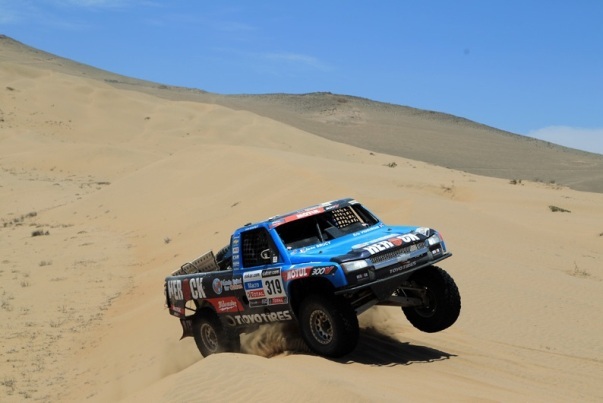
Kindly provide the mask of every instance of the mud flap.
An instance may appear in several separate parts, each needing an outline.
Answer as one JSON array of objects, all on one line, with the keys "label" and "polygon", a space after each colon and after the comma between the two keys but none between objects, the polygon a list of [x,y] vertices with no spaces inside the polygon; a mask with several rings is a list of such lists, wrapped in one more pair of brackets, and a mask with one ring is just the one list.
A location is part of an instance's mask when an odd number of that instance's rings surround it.
[{"label": "mud flap", "polygon": [[187,316],[189,317],[181,318],[180,321],[183,331],[183,333],[180,339],[181,340],[187,337],[193,337],[193,316]]}]

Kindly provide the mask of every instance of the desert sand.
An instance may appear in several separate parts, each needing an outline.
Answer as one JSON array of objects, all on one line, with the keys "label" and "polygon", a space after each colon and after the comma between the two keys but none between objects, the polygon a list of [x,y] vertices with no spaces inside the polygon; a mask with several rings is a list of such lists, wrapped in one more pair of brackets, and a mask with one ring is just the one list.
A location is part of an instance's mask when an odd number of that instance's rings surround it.
[{"label": "desert sand", "polygon": [[[0,402],[41,401],[146,401],[169,402],[198,401],[487,401],[603,401],[603,206],[601,156],[535,142],[459,119],[410,109],[397,121],[410,137],[417,129],[437,138],[451,132],[473,151],[462,155],[467,166],[480,166],[481,175],[452,166],[454,149],[436,146],[418,149],[411,159],[391,148],[367,101],[330,94],[315,94],[300,101],[303,107],[278,97],[227,97],[124,78],[32,49],[5,37],[0,37],[0,348]],[[458,283],[464,307],[456,325],[438,334],[424,334],[409,325],[399,308],[377,308],[361,314],[362,336],[357,351],[337,361],[309,354],[294,336],[276,327],[265,328],[244,340],[243,353],[201,357],[191,338],[180,341],[180,324],[164,308],[163,279],[168,273],[207,250],[223,247],[235,227],[309,205],[342,197],[356,197],[387,223],[431,226],[442,231],[454,256],[441,264]],[[487,157],[498,144],[507,162],[519,158],[521,169],[502,175],[504,164],[487,173]],[[394,121],[399,109],[380,106],[382,118]],[[532,145],[540,151],[527,160],[521,157]],[[531,168],[542,180],[526,175]],[[285,111],[274,117],[276,104]],[[552,212],[551,205],[568,211]],[[348,129],[355,136],[340,137]],[[315,103],[329,102],[328,109]]]}]

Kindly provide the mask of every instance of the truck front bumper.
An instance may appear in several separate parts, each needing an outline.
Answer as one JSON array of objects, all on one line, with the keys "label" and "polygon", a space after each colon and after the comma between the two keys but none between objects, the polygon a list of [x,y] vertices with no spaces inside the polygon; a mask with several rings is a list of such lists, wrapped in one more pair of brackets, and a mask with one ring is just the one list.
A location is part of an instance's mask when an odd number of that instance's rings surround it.
[{"label": "truck front bumper", "polygon": [[451,256],[451,253],[446,253],[436,257],[429,253],[427,255],[416,260],[402,262],[377,269],[374,267],[368,267],[367,270],[360,273],[352,273],[347,276],[355,276],[352,278],[348,278],[350,285],[346,287],[338,289],[335,293],[337,295],[356,294],[366,290],[370,290],[377,302],[386,300],[391,297],[394,291],[414,272],[428,266],[433,265]]}]

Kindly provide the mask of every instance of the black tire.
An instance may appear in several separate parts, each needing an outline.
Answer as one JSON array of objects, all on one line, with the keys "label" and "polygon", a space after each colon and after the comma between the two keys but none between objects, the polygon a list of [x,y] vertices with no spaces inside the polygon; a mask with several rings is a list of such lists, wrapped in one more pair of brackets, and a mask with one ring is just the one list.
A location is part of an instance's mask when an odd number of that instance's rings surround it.
[{"label": "black tire", "polygon": [[[424,332],[432,333],[441,331],[451,326],[456,321],[459,316],[461,307],[461,299],[457,286],[452,278],[447,272],[440,268],[435,266],[430,266],[414,273],[409,280],[412,286],[419,287],[425,287],[426,291],[427,305],[416,307],[403,307],[402,309],[406,317],[414,327]],[[417,294],[412,296],[420,297]]]},{"label": "black tire", "polygon": [[336,298],[319,295],[310,295],[302,301],[299,313],[299,324],[303,339],[311,350],[319,355],[329,357],[340,357],[353,351],[358,343],[359,333],[358,319],[353,309],[344,301]]},{"label": "black tire", "polygon": [[238,352],[240,348],[240,341],[237,334],[236,338],[231,337],[225,332],[221,323],[213,312],[206,311],[198,316],[193,323],[193,334],[195,342],[203,357],[218,353],[227,352]]},{"label": "black tire", "polygon": [[224,247],[216,254],[216,260],[221,271],[222,270],[227,270],[231,268],[232,266],[232,256],[231,249],[230,245],[228,245]]}]

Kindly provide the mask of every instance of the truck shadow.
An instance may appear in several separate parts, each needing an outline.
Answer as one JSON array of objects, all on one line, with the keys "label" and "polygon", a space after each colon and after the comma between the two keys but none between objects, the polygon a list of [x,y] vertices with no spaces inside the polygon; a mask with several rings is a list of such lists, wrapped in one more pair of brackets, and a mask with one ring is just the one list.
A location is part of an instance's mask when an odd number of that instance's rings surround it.
[{"label": "truck shadow", "polygon": [[339,359],[333,359],[333,361],[343,363],[358,363],[367,365],[384,366],[409,365],[416,363],[426,363],[445,360],[456,356],[451,354],[435,349],[426,346],[414,345],[408,342],[403,342],[370,328],[363,328],[360,332],[359,342],[356,349],[351,353]]},{"label": "truck shadow", "polygon": [[[384,366],[409,365],[415,363],[425,363],[444,360],[455,356],[432,348],[400,341],[386,334],[371,328],[361,328],[357,347],[353,352],[343,357],[330,360],[343,364],[358,363],[367,365]],[[241,352],[262,356],[267,358],[283,354],[294,354],[315,355],[304,342],[297,326],[293,324],[278,324],[264,325],[254,332],[241,336]]]}]

